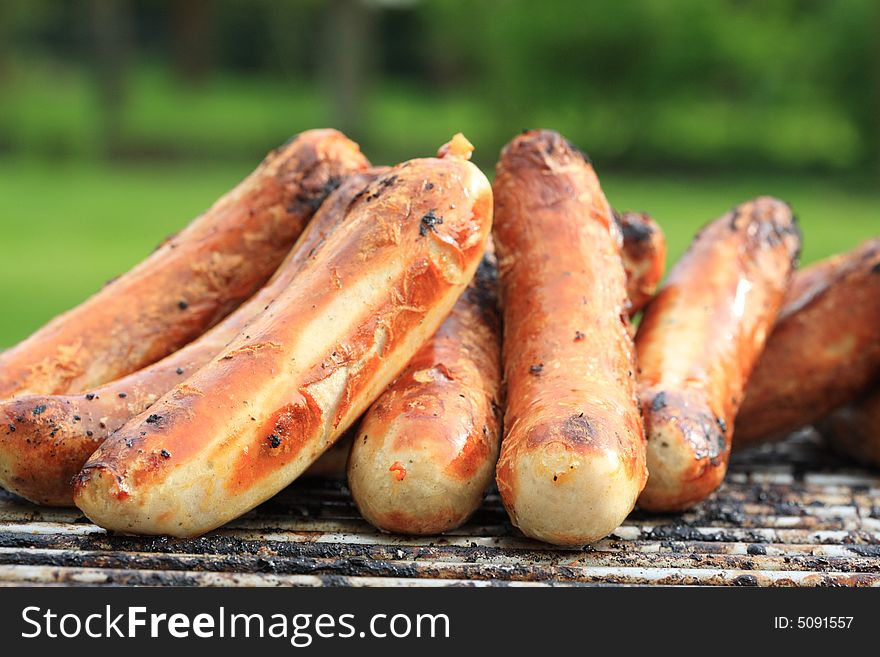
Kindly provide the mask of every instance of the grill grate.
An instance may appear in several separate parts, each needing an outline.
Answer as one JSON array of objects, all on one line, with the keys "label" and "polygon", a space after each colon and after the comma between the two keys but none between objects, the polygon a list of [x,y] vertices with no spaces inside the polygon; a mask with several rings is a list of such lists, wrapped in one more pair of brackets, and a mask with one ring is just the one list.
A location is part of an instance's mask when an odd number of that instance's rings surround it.
[{"label": "grill grate", "polygon": [[726,485],[713,498],[691,512],[678,516],[655,516],[635,512],[612,537],[578,550],[556,548],[524,539],[511,528],[497,495],[491,495],[468,525],[443,537],[409,538],[379,533],[360,519],[344,485],[336,480],[299,481],[257,510],[222,529],[197,539],[143,538],[111,535],[89,523],[75,510],[41,509],[0,490],[0,585],[33,584],[64,585],[354,585],[524,585],[545,584],[829,586],[880,586],[880,476],[822,451],[815,433],[806,430],[783,444],[768,446],[734,457]]}]

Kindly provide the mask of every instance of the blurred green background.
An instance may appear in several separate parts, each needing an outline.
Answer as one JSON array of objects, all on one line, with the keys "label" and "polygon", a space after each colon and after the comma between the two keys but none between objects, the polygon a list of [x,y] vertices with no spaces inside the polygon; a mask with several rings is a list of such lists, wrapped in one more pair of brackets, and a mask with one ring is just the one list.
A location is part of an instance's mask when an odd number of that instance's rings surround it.
[{"label": "blurred green background", "polygon": [[462,130],[477,147],[474,160],[490,174],[500,146],[525,127],[556,127],[593,157],[612,205],[653,212],[668,233],[671,261],[681,253],[698,227],[738,202],[758,194],[774,194],[794,204],[805,232],[804,262],[851,247],[880,230],[880,4],[875,0],[326,0],[2,0],[0,14],[0,348],[14,343],[143,258],[162,237],[180,228],[254,167],[266,151],[306,127],[335,126],[357,139],[374,163],[390,163],[431,153],[454,132]]}]

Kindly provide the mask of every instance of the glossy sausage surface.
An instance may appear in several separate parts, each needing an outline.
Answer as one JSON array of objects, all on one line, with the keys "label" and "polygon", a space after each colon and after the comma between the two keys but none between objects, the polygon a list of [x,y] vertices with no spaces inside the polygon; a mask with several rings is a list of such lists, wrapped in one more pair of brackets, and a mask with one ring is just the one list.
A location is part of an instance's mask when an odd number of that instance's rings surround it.
[{"label": "glossy sausage surface", "polygon": [[500,494],[513,523],[528,536],[556,544],[577,545],[595,541],[616,529],[633,507],[646,479],[644,435],[636,398],[635,366],[629,326],[620,233],[593,169],[586,157],[554,131],[529,131],[515,138],[502,152],[495,181],[496,213],[493,235],[498,256],[503,315],[503,358],[507,395],[503,439],[496,477]]},{"label": "glossy sausage surface", "polygon": [[640,377],[640,395],[648,442],[648,482],[638,502],[641,508],[658,511],[681,511],[708,496],[721,484],[726,470],[734,421],[748,379],[774,323],[799,253],[800,235],[789,205],[771,198],[762,197],[743,204],[703,228],[667,278],[662,288],[646,310],[636,338]]},{"label": "glossy sausage surface", "polygon": [[797,272],[761,358],[748,384],[746,395],[738,415],[735,448],[770,439],[782,438],[798,428],[815,422],[835,408],[857,396],[880,374],[880,238],[873,238],[849,253],[834,256]]},{"label": "glossy sausage surface", "polygon": [[497,308],[497,272],[493,256],[486,255],[473,280],[439,329],[410,362],[405,370],[368,410],[356,434],[348,463],[348,481],[354,500],[365,519],[382,530],[406,534],[438,534],[462,525],[478,507],[493,479],[500,441],[501,360],[500,327]]},{"label": "glossy sausage surface", "polygon": [[73,506],[73,478],[89,457],[106,438],[135,416],[145,411],[163,395],[190,376],[221,352],[238,333],[263,312],[294,280],[296,275],[321,246],[328,235],[341,223],[354,199],[369,182],[386,170],[372,169],[348,175],[321,206],[271,280],[253,297],[199,338],[157,363],[107,384],[76,395],[26,395],[0,404],[0,446],[0,483],[4,488],[36,503],[59,506]]},{"label": "glossy sausage surface", "polygon": [[321,202],[344,174],[365,168],[368,164],[355,144],[335,130],[314,130],[303,133],[270,154],[254,172],[178,234],[164,241],[148,258],[77,307],[56,318],[26,340],[0,354],[0,400],[25,394],[62,394],[83,391],[128,374],[162,358],[191,341],[253,294],[279,265]]},{"label": "glossy sausage surface", "polygon": [[476,270],[491,228],[492,194],[486,177],[465,159],[469,145],[459,135],[445,150],[445,157],[413,160],[398,166],[368,186],[352,206],[343,223],[277,301],[231,343],[223,353],[109,438],[88,461],[75,483],[75,501],[91,520],[109,529],[136,533],[192,536],[206,532],[247,511],[285,487],[331,446],[380,394],[442,322]]}]

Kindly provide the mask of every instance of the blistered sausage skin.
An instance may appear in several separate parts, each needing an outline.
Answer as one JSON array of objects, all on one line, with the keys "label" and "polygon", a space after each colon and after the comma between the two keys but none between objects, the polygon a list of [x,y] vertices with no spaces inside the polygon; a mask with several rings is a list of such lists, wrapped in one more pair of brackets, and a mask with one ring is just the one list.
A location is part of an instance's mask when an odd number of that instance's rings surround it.
[{"label": "blistered sausage skin", "polygon": [[168,355],[200,335],[258,289],[268,279],[286,255],[321,202],[344,174],[365,168],[368,164],[356,145],[335,130],[309,130],[268,155],[259,168],[181,232],[165,241],[145,260],[75,308],[58,317],[20,344],[0,353],[0,400],[25,394],[63,394],[87,390],[133,372]]},{"label": "blistered sausage skin", "polygon": [[838,452],[870,466],[880,467],[880,381],[877,381],[866,393],[836,409],[818,423],[817,428],[830,446]]},{"label": "blistered sausage skin", "polygon": [[880,238],[873,238],[851,252],[834,256],[797,272],[761,358],[749,382],[743,404],[736,419],[737,429],[735,449],[761,441],[782,438],[800,427],[813,423],[863,391],[880,371]]},{"label": "blistered sausage skin", "polygon": [[556,544],[579,545],[600,539],[616,529],[633,507],[646,479],[644,434],[637,404],[632,340],[630,335],[620,233],[591,164],[555,131],[529,131],[515,138],[502,151],[493,188],[496,199],[494,238],[498,259],[503,318],[503,360],[507,392],[504,431],[496,479],[500,494],[513,523],[528,536]]},{"label": "blistered sausage skin", "polygon": [[788,204],[763,196],[743,204],[703,228],[671,272],[660,291],[646,309],[636,340],[640,377],[640,394],[648,443],[648,482],[638,501],[641,508],[654,511],[675,511],[685,509],[708,496],[721,484],[726,470],[734,421],[749,376],[761,352],[781,304],[800,250],[800,235]]},{"label": "blistered sausage skin", "polygon": [[634,315],[646,305],[654,295],[665,271],[666,251],[665,237],[659,225],[646,213],[628,211],[614,214],[615,219],[620,227],[623,237],[622,256],[624,269],[626,273],[630,316]]},{"label": "blistered sausage skin", "polygon": [[282,295],[216,358],[110,437],[88,461],[76,480],[74,502],[96,523],[109,529],[142,534],[199,535],[243,514],[290,483],[326,450],[369,406],[439,326],[475,272],[491,228],[492,196],[487,179],[465,156],[470,154],[469,144],[459,135],[439,158],[418,159],[399,165],[369,185],[353,204],[343,222]]},{"label": "blistered sausage skin", "polygon": [[348,175],[322,205],[272,279],[255,295],[231,314],[199,338],[156,364],[100,387],[74,395],[28,395],[0,403],[0,486],[36,503],[57,506],[73,506],[73,478],[89,457],[106,438],[135,416],[145,411],[163,395],[211,360],[290,285],[300,270],[342,220],[355,197],[369,182],[386,170],[372,169]]},{"label": "blistered sausage skin", "polygon": [[418,352],[404,371],[368,410],[355,436],[348,463],[348,485],[361,514],[376,527],[391,532],[422,535],[443,533],[462,525],[479,506],[493,479],[500,441],[501,359],[500,328],[496,299],[497,273],[493,257],[487,254],[475,277],[434,336]]}]

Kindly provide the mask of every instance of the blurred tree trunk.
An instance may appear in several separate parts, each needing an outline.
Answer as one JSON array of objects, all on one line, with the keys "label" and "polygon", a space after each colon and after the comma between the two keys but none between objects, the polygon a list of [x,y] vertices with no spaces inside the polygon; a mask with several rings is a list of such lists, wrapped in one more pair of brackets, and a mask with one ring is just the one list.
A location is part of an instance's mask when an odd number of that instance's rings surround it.
[{"label": "blurred tree trunk", "polygon": [[130,6],[128,0],[91,0],[91,16],[96,78],[101,116],[101,137],[105,156],[111,156],[120,151],[122,139],[122,115],[124,103],[126,75],[128,67],[132,36],[132,24]]},{"label": "blurred tree trunk", "polygon": [[372,10],[360,0],[331,0],[329,10],[326,15],[323,67],[322,74],[324,83],[330,93],[333,126],[356,138],[360,138],[363,126],[363,105],[370,75],[372,55],[370,48],[372,28]]},{"label": "blurred tree trunk", "polygon": [[202,81],[210,70],[212,53],[211,30],[214,6],[207,0],[177,0],[171,3],[170,19],[173,42],[173,69],[178,78],[189,83],[197,83]]}]

